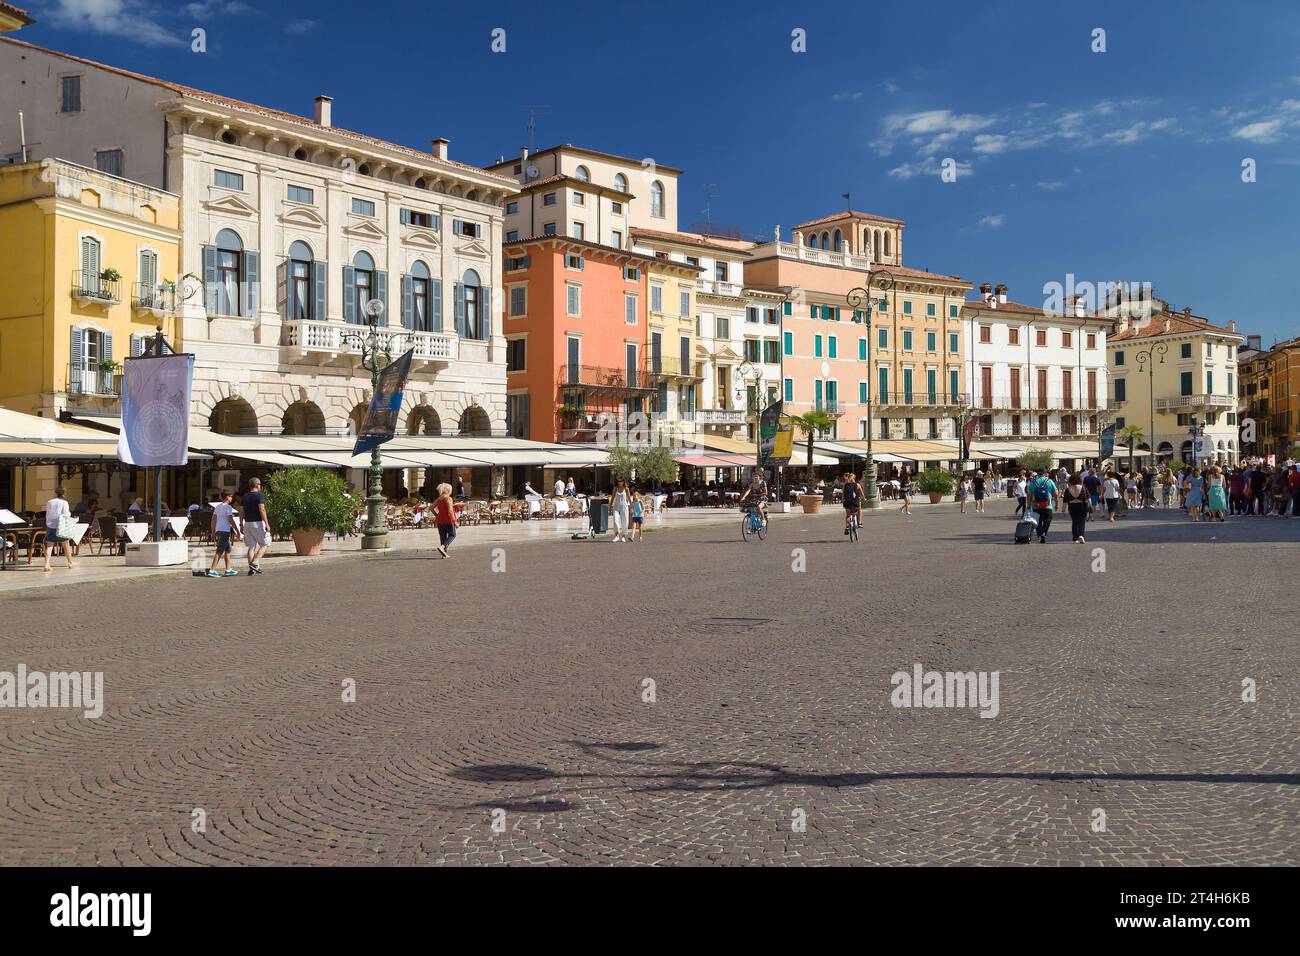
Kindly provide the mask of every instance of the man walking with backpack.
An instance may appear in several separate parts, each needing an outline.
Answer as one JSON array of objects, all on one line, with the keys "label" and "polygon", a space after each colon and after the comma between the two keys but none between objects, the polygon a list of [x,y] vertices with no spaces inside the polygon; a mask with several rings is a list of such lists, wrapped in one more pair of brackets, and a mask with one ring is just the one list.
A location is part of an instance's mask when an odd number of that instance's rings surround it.
[{"label": "man walking with backpack", "polygon": [[1049,467],[1041,467],[1037,476],[1030,482],[1028,492],[1032,507],[1038,518],[1038,537],[1040,543],[1046,543],[1046,537],[1052,520],[1053,508],[1057,494],[1057,486],[1050,476]]}]

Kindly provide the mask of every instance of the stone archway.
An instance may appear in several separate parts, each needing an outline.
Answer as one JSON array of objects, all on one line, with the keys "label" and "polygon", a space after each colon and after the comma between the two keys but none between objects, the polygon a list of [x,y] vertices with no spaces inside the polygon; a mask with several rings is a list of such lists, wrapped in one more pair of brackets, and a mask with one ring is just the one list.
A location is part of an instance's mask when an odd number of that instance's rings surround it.
[{"label": "stone archway", "polygon": [[234,435],[252,435],[258,432],[257,416],[253,408],[246,400],[236,397],[229,397],[218,402],[213,408],[208,419],[208,426],[211,431],[221,434]]},{"label": "stone archway", "polygon": [[411,408],[407,416],[407,433],[411,435],[441,435],[441,421],[436,411],[428,405],[418,405]]},{"label": "stone archway", "polygon": [[322,435],[326,433],[325,417],[319,406],[308,400],[298,400],[285,409],[282,419],[282,435]]},{"label": "stone archway", "polygon": [[470,405],[465,408],[459,417],[457,434],[463,436],[480,437],[489,437],[491,433],[491,420],[486,411],[478,405]]},{"label": "stone archway", "polygon": [[347,433],[354,436],[360,434],[369,408],[368,403],[357,403],[348,415]]}]

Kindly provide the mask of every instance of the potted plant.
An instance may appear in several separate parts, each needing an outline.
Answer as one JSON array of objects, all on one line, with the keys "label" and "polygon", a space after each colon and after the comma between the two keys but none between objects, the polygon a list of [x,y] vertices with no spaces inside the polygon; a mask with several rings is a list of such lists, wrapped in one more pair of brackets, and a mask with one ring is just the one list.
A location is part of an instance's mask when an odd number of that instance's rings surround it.
[{"label": "potted plant", "polygon": [[[801,431],[806,438],[806,449],[809,474],[813,475],[814,450],[814,439],[819,434],[824,435],[834,428],[834,419],[826,412],[819,408],[791,418],[793,426]],[[798,497],[805,513],[819,513],[822,503],[822,496],[814,494],[805,494]]]},{"label": "potted plant", "polygon": [[945,495],[954,493],[956,485],[956,478],[951,472],[935,468],[930,468],[920,474],[917,479],[917,485],[920,491],[927,493],[931,504],[938,504]]},{"label": "potted plant", "polygon": [[103,372],[111,374],[116,372],[120,369],[120,365],[114,360],[110,358],[104,358],[99,360],[98,365],[98,369]]},{"label": "potted plant", "polygon": [[352,521],[351,501],[345,496],[346,486],[340,477],[327,469],[307,467],[290,467],[274,473],[266,481],[266,505],[272,531],[279,536],[289,535],[293,538],[297,555],[318,556],[327,532],[340,533],[348,529]]}]

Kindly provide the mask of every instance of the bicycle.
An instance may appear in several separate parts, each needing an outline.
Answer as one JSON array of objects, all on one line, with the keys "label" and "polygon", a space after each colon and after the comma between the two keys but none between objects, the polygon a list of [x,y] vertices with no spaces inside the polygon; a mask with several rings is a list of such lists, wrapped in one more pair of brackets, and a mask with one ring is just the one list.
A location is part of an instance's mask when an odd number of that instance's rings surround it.
[{"label": "bicycle", "polygon": [[850,542],[856,542],[859,537],[859,514],[855,511],[850,514],[848,525],[848,535]]},{"label": "bicycle", "polygon": [[767,534],[768,523],[766,516],[761,513],[757,507],[749,506],[742,518],[742,538],[747,542],[751,535],[756,535],[759,540],[763,540]]}]

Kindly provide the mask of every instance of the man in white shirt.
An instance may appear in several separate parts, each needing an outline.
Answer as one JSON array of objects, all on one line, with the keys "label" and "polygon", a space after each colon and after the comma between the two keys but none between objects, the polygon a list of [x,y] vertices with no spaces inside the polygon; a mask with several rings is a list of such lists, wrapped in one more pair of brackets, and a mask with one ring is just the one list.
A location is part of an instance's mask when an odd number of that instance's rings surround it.
[{"label": "man in white shirt", "polygon": [[[207,573],[207,577],[237,576],[238,572],[231,568],[232,535],[237,529],[237,516],[231,503],[232,492],[223,490],[219,501],[213,504],[211,517],[213,536],[216,542],[216,549],[210,569]],[[217,571],[217,565],[224,555],[225,569],[224,574]]]},{"label": "man in white shirt", "polygon": [[562,477],[557,477],[554,486],[554,496],[558,498],[560,497],[564,497],[565,493],[565,483]]}]

